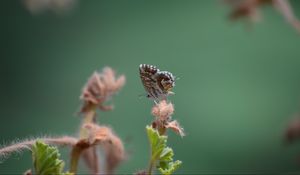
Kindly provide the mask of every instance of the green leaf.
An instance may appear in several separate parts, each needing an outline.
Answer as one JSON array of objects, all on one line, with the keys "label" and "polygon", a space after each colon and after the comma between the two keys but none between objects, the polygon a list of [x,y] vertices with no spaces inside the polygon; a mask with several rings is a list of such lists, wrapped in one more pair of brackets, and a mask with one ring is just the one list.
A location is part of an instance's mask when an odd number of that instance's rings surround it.
[{"label": "green leaf", "polygon": [[166,146],[167,138],[167,136],[160,136],[158,132],[159,131],[154,130],[151,126],[148,126],[146,127],[149,141],[151,146],[151,150],[152,160],[160,159],[159,158],[160,156]]},{"label": "green leaf", "polygon": [[57,148],[46,144],[41,141],[36,141],[32,148],[32,155],[35,172],[35,174],[40,175],[67,175],[66,173],[62,173],[62,172],[64,165],[64,161],[59,159],[60,158],[60,154]]},{"label": "green leaf", "polygon": [[148,136],[149,141],[151,146],[151,165],[154,164],[155,166],[156,162],[158,162],[157,169],[164,175],[169,175],[173,173],[181,164],[182,162],[178,160],[174,162],[173,161],[174,152],[173,152],[172,148],[168,147],[167,146],[167,136],[161,136],[158,132],[158,131],[154,129],[150,126],[147,126],[146,128]]},{"label": "green leaf", "polygon": [[64,173],[60,174],[62,175],[74,175],[74,173],[66,172]]},{"label": "green leaf", "polygon": [[160,162],[160,166],[163,162],[163,166],[161,166],[157,169],[162,173],[160,174],[167,175],[171,175],[173,172],[177,170],[182,163],[182,162],[178,160],[174,162],[168,162],[168,163],[164,161],[162,162]]},{"label": "green leaf", "polygon": [[174,152],[173,151],[170,147],[165,147],[160,156],[160,160],[163,161],[173,161],[173,158],[172,157],[174,156]]}]

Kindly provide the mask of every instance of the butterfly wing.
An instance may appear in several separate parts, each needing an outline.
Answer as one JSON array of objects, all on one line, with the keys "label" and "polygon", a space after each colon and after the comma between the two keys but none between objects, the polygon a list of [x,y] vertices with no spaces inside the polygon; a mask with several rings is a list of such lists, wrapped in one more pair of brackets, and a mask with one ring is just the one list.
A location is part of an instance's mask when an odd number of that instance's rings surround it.
[{"label": "butterfly wing", "polygon": [[140,77],[143,85],[145,89],[148,94],[147,96],[153,98],[158,99],[160,95],[159,90],[157,79],[157,74],[159,71],[159,69],[158,69],[154,66],[146,64],[141,64],[139,68],[140,73]]},{"label": "butterfly wing", "polygon": [[175,79],[171,72],[165,71],[161,71],[157,73],[156,77],[157,83],[160,88],[161,90],[162,88],[162,93],[166,95],[170,94],[169,93],[175,85]]},{"label": "butterfly wing", "polygon": [[145,89],[148,94],[147,97],[153,98],[156,100],[165,99],[168,95],[172,94],[171,90],[175,85],[175,79],[171,72],[165,71],[160,71],[159,69],[152,65],[145,64],[141,64],[139,68],[141,81]]}]

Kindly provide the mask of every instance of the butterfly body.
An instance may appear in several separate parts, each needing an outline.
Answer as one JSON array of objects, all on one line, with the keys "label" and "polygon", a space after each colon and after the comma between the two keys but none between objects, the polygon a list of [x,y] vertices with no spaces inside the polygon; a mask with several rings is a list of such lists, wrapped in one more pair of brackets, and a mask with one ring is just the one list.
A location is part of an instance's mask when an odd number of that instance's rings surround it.
[{"label": "butterfly body", "polygon": [[168,95],[172,94],[171,90],[175,85],[175,79],[171,72],[165,71],[160,71],[156,66],[145,64],[141,64],[139,67],[140,77],[144,87],[147,93],[147,97],[152,98],[155,100],[165,99]]}]

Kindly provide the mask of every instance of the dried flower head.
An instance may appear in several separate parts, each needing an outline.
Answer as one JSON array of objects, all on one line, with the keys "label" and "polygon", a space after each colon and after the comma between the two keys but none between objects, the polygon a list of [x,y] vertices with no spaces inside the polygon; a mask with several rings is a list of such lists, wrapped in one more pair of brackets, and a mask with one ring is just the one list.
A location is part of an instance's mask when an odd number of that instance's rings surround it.
[{"label": "dried flower head", "polygon": [[112,174],[118,165],[124,160],[125,160],[125,153],[122,141],[117,136],[113,135],[112,134],[111,142],[112,140],[111,144],[106,144],[104,145],[104,149],[106,153],[106,171],[108,174]]},{"label": "dried flower head", "polygon": [[152,122],[152,127],[158,129],[159,133],[161,134],[165,134],[167,128],[168,129],[172,129],[173,131],[181,136],[185,136],[184,131],[183,129],[176,120],[171,121],[172,116],[171,116],[174,112],[174,107],[172,103],[167,103],[167,101],[166,100],[162,100],[152,108],[152,114],[156,117],[153,123]]},{"label": "dried flower head", "polygon": [[88,139],[90,144],[100,144],[103,148],[106,154],[106,172],[109,174],[113,173],[113,172],[118,165],[124,160],[125,160],[125,152],[123,144],[120,138],[114,134],[111,128],[97,125],[95,124],[86,124],[85,126],[90,132],[89,137]]},{"label": "dried flower head", "polygon": [[166,128],[170,128],[171,129],[176,133],[183,137],[184,136],[185,136],[184,130],[176,120],[170,122],[168,122],[166,126]]},{"label": "dried flower head", "polygon": [[174,107],[172,103],[167,103],[166,100],[163,100],[161,101],[152,108],[152,113],[156,118],[157,116],[157,119],[162,121],[166,121],[170,119],[172,114],[174,113]]},{"label": "dried flower head", "polygon": [[112,95],[119,91],[123,86],[125,83],[125,76],[123,75],[117,78],[115,76],[115,72],[109,67],[105,67],[102,73],[96,72],[92,75],[84,87],[80,98],[84,103],[81,109],[81,112],[86,112],[90,110],[94,107],[97,107],[103,110],[110,110],[114,107],[110,106],[105,106],[104,103],[105,102],[110,99]]},{"label": "dried flower head", "polygon": [[295,141],[295,140],[300,138],[300,118],[298,117],[294,119],[289,123],[289,124],[287,128],[285,133],[285,137],[286,141],[291,142]]},{"label": "dried flower head", "polygon": [[232,6],[232,10],[229,16],[229,17],[231,20],[235,20],[245,17],[255,22],[259,20],[260,18],[258,7],[261,7],[262,5],[271,4],[272,2],[272,0],[226,0],[225,2],[230,5]]},{"label": "dried flower head", "polygon": [[95,147],[91,147],[89,148],[88,148],[84,150],[83,150],[82,154],[82,158],[86,165],[88,167],[92,174],[99,174],[100,170],[98,156],[97,152],[97,148]]},{"label": "dried flower head", "polygon": [[58,13],[67,12],[74,8],[77,2],[77,0],[23,0],[23,2],[25,6],[32,14],[37,14],[46,11],[52,11]]},{"label": "dried flower head", "polygon": [[90,124],[85,124],[84,126],[89,132],[88,141],[90,145],[100,144],[106,142],[111,142],[111,140],[112,130],[108,127],[100,126],[96,124],[88,123]]},{"label": "dried flower head", "polygon": [[260,11],[260,7],[264,6],[265,5],[272,5],[275,9],[281,13],[281,14],[289,24],[293,26],[296,30],[300,32],[300,23],[296,16],[295,16],[292,8],[289,2],[289,0],[225,0],[226,3],[232,6],[232,10],[229,16],[230,20],[236,20],[242,18],[250,19],[250,21],[255,22],[259,21],[261,18]]}]

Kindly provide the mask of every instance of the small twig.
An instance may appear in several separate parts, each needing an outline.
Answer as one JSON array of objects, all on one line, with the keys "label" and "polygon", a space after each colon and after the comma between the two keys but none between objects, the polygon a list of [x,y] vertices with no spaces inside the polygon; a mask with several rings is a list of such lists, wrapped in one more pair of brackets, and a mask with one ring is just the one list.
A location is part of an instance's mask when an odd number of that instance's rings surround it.
[{"label": "small twig", "polygon": [[80,128],[79,137],[81,139],[87,138],[88,136],[88,132],[86,128],[82,126],[86,125],[84,124],[95,123],[95,119],[96,111],[97,106],[95,105],[94,105],[89,108],[91,109],[86,112]]},{"label": "small twig", "polygon": [[[85,112],[85,115],[80,128],[79,137],[80,140],[89,138],[88,137],[89,133],[87,129],[88,128],[82,127],[85,125],[91,123],[95,123],[96,107],[98,106],[94,105],[91,105],[93,106],[90,106],[88,111]],[[89,147],[89,145],[87,145],[85,146],[79,143],[77,143],[76,146],[74,146],[71,152],[70,168],[70,172],[76,174],[78,165],[78,162],[82,153],[85,149]],[[94,160],[98,160],[97,155],[95,154],[93,154]],[[98,164],[98,162],[95,162],[95,164]],[[98,170],[99,168],[97,167],[96,169]],[[95,172],[93,173],[97,173],[99,172]]]},{"label": "small twig", "polygon": [[71,159],[70,164],[71,162],[70,168],[70,172],[76,174],[77,170],[78,163],[81,153],[86,149],[90,147],[90,144],[84,140],[79,141],[72,149],[71,154]]},{"label": "small twig", "polygon": [[32,146],[36,141],[37,140],[41,140],[48,144],[52,145],[65,146],[72,146],[76,144],[78,140],[76,138],[68,136],[62,136],[64,137],[50,138],[36,138],[31,140],[27,140],[19,142],[14,143],[8,146],[4,147],[0,149],[0,157],[6,157],[15,152],[21,152],[27,149],[29,149],[30,150]]}]

